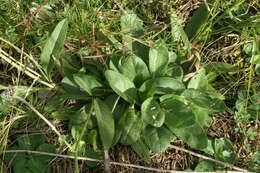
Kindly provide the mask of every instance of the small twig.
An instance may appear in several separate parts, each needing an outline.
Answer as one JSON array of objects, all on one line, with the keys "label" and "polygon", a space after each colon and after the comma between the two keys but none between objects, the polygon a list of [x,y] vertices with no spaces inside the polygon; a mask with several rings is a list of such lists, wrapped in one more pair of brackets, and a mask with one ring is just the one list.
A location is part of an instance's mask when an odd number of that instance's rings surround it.
[{"label": "small twig", "polygon": [[203,159],[211,161],[224,166],[227,167],[240,171],[244,172],[248,172],[247,170],[237,167],[231,164],[227,163],[217,160],[214,159],[200,154],[184,149],[173,145],[171,145],[168,147],[175,149],[175,150],[179,150],[190,154]]},{"label": "small twig", "polygon": [[[138,165],[130,164],[115,162],[110,162],[110,164],[115,165],[127,167],[138,168],[136,169],[141,169],[158,172],[171,173],[187,173],[187,171],[176,171],[160,169],[148,167],[146,167]],[[30,153],[44,155],[52,156],[56,157],[60,157],[70,159],[75,159],[75,157],[73,156],[59,154],[44,152],[37,151],[25,150],[5,150],[7,151],[0,152],[0,154],[5,153]],[[84,160],[96,162],[103,162],[103,160],[95,159],[87,157],[78,157],[79,160]],[[230,171],[218,171],[214,172],[202,172],[205,173],[240,173],[244,172],[251,173],[251,172],[244,171],[240,172]],[[197,172],[192,172],[195,173]]]}]

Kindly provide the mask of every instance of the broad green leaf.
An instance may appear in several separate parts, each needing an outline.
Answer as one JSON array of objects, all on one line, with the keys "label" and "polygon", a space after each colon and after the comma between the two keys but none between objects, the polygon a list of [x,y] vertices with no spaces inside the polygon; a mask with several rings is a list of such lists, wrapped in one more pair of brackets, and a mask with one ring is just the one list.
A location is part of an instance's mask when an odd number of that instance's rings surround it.
[{"label": "broad green leaf", "polygon": [[175,63],[175,62],[177,59],[177,54],[175,52],[171,51],[168,52],[169,60],[169,65],[171,63]]},{"label": "broad green leaf", "polygon": [[204,129],[208,128],[211,124],[212,123],[212,119],[209,115],[210,111],[208,109],[202,108],[198,106],[194,105],[191,105],[192,110],[195,116],[197,123]]},{"label": "broad green leaf", "polygon": [[170,18],[171,20],[171,31],[173,39],[173,41],[178,41],[180,36],[184,44],[184,50],[188,51],[191,56],[191,51],[190,44],[189,40],[181,25],[182,22],[181,21],[178,17],[175,11],[173,11],[172,9]]},{"label": "broad green leaf", "polygon": [[145,142],[152,151],[156,153],[160,153],[165,151],[173,140],[177,139],[176,138],[171,132],[170,130],[169,130],[164,126],[157,128],[151,126],[147,126],[144,131],[144,136]]},{"label": "broad green leaf", "polygon": [[206,75],[208,83],[210,83],[216,80],[216,79],[219,74],[215,72],[210,72]]},{"label": "broad green leaf", "polygon": [[63,102],[64,102],[64,98],[57,96],[59,97],[52,98],[44,107],[44,112],[48,113],[46,112],[51,112],[57,109],[58,106]]},{"label": "broad green leaf", "polygon": [[89,94],[87,92],[80,88],[80,86],[75,82],[73,78],[65,77],[64,77],[61,82],[61,83],[63,87],[66,92],[66,96],[67,95],[75,99],[79,98],[80,99],[84,99],[89,100]]},{"label": "broad green leaf", "polygon": [[114,110],[117,105],[120,98],[121,97],[116,94],[114,93],[110,95],[106,97],[107,98],[103,101],[109,106],[107,107],[111,108],[112,111],[114,111]]},{"label": "broad green leaf", "polygon": [[188,84],[187,88],[191,88],[198,89],[206,91],[208,88],[209,83],[208,85],[207,75],[206,77],[205,72],[205,68],[204,70],[203,68],[199,70],[196,75],[192,77]]},{"label": "broad green leaf", "polygon": [[138,18],[136,14],[133,14],[129,13],[124,15],[121,17],[121,29],[124,34],[123,39],[125,45],[129,50],[133,50],[132,46],[133,42],[133,39],[130,37],[135,37],[133,38],[139,37],[144,34],[143,26],[143,22]]},{"label": "broad green leaf", "polygon": [[64,19],[58,23],[51,35],[47,40],[41,54],[40,59],[44,70],[48,76],[49,78],[54,66],[54,62],[53,58],[56,58],[57,62],[59,58],[62,51],[65,39],[68,26],[68,21],[65,19]]},{"label": "broad green leaf", "polygon": [[34,150],[40,145],[43,143],[45,143],[45,139],[43,135],[39,134],[35,134],[37,135],[26,135],[18,138],[18,142],[19,148],[27,150]]},{"label": "broad green leaf", "polygon": [[149,164],[151,163],[150,152],[149,154],[149,149],[142,139],[140,139],[138,140],[130,146],[132,147],[132,148],[138,155],[140,157],[147,163]]},{"label": "broad green leaf", "polygon": [[[56,153],[56,148],[54,147],[55,146],[50,144],[44,143],[40,145],[37,149],[37,151],[39,151],[51,153]],[[44,164],[44,162],[46,163],[50,161],[54,158],[53,156],[41,155],[39,156],[34,156],[34,158],[38,158],[37,159],[42,161]]]},{"label": "broad green leaf", "polygon": [[175,93],[179,94],[185,90],[185,85],[183,83],[176,79],[168,77],[160,77],[155,79],[156,83],[156,90],[155,92],[159,94],[168,94]]},{"label": "broad green leaf", "polygon": [[[65,113],[67,113],[69,117],[69,125],[70,127],[75,125],[82,126],[82,128],[84,124],[87,119],[89,119],[87,127],[89,129],[95,128],[97,126],[97,122],[95,116],[92,116],[93,115],[95,115],[95,112],[92,112],[92,115],[91,115],[90,114],[91,105],[89,104],[86,105],[82,107],[78,106],[69,107]],[[89,115],[90,116],[92,117],[89,118]]]},{"label": "broad green leaf", "polygon": [[168,99],[174,99],[178,100],[182,102],[186,102],[186,100],[184,96],[182,96],[174,94],[166,94],[164,95],[159,98],[161,103],[162,102],[163,102]]},{"label": "broad green leaf", "polygon": [[211,99],[213,98],[209,97],[209,94],[205,92],[191,88],[190,89],[186,89],[183,93],[183,97],[184,95],[186,99],[189,100],[194,103],[198,106],[204,108],[205,108],[213,112],[222,112],[226,110],[226,108],[225,104],[222,100],[215,98]]},{"label": "broad green leaf", "polygon": [[120,62],[119,68],[122,74],[127,77],[132,81],[134,82],[134,83],[137,87],[141,85],[148,77],[149,79],[150,74],[146,65],[142,59],[134,55],[133,55],[129,57],[122,58]]},{"label": "broad green leaf", "polygon": [[114,110],[113,114],[115,121],[115,133],[112,146],[116,145],[120,139],[122,134],[122,130],[121,125],[120,119],[124,118],[125,113],[129,108],[129,107],[128,103],[124,102],[124,103],[117,105]]},{"label": "broad green leaf", "polygon": [[183,96],[187,99],[191,101],[197,105],[204,108],[210,109],[212,105],[212,100],[206,93],[199,90],[194,89],[192,88],[188,88],[190,89],[186,89],[183,93]]},{"label": "broad green leaf", "polygon": [[[86,145],[87,145],[85,141],[81,140],[80,142],[79,140],[78,149],[77,147],[78,155],[79,156],[84,156],[86,151]],[[74,155],[73,151],[77,150],[76,149],[77,144],[75,141],[72,145],[72,151],[70,150],[69,149],[67,154],[72,155]]]},{"label": "broad green leaf", "polygon": [[215,152],[214,157],[218,160],[232,164],[236,163],[237,159],[237,158],[233,150],[232,143],[226,138],[218,138],[220,139],[216,139],[215,138],[214,147]]},{"label": "broad green leaf", "polygon": [[61,75],[69,77],[73,77],[71,76],[75,73],[78,73],[80,65],[79,61],[78,61],[76,56],[71,52],[64,52],[63,56],[61,57],[60,57],[59,61],[56,61],[56,66],[59,71],[60,71]]},{"label": "broad green leaf", "polygon": [[97,121],[101,138],[103,144],[105,149],[109,149],[112,143],[114,135],[115,128],[114,125],[114,121],[112,113],[108,106],[102,101],[98,98],[94,100],[94,107]]},{"label": "broad green leaf", "polygon": [[165,115],[159,104],[154,98],[150,97],[143,102],[141,106],[142,118],[146,123],[151,125],[155,127],[161,127],[163,124],[165,119]]},{"label": "broad green leaf", "polygon": [[135,143],[140,137],[141,131],[143,127],[143,123],[139,116],[140,115],[137,115],[134,108],[129,108],[124,114],[119,121],[119,125],[118,128],[122,131],[120,141],[123,144],[127,145]]},{"label": "broad green leaf", "polygon": [[25,156],[24,158],[20,158],[19,161],[15,162],[14,167],[14,173],[26,173],[24,172],[28,173],[32,173],[30,169],[29,168],[28,162]]},{"label": "broad green leaf", "polygon": [[142,20],[138,18],[136,14],[130,13],[126,14],[121,17],[121,29],[124,34],[128,34],[134,37],[138,37],[144,34],[143,25],[142,27],[143,23]]},{"label": "broad green leaf", "polygon": [[78,112],[77,108],[76,108],[72,106],[70,107],[64,107],[60,108],[55,111],[51,113],[50,117],[53,118],[60,120],[67,120],[72,119],[70,118],[75,116],[73,115],[77,116],[75,114],[79,115],[78,114]]},{"label": "broad green leaf", "polygon": [[155,92],[156,83],[154,79],[149,79],[151,80],[146,80],[141,86],[138,91],[140,92],[138,92],[140,100],[141,101],[143,101],[150,97],[154,97],[153,96]]},{"label": "broad green leaf", "polygon": [[215,165],[216,164],[212,162],[207,160],[200,159],[199,162],[194,170],[194,171],[199,172],[204,172],[209,171],[207,172],[214,171]]},{"label": "broad green leaf", "polygon": [[200,30],[202,27],[207,21],[209,12],[205,4],[203,3],[194,13],[191,19],[190,19],[185,27],[185,32],[189,40],[192,40],[195,36]]},{"label": "broad green leaf", "polygon": [[48,164],[44,162],[41,161],[41,160],[34,158],[36,157],[31,157],[27,162],[29,166],[30,164],[29,169],[30,169],[32,173],[46,173],[48,168]]},{"label": "broad green leaf", "polygon": [[209,72],[215,72],[213,71],[220,73],[230,72],[234,72],[240,69],[237,68],[239,67],[234,66],[234,65],[223,62],[213,62],[211,63],[206,66],[205,67],[206,71]]},{"label": "broad green leaf", "polygon": [[198,149],[202,149],[206,147],[207,147],[207,137],[205,133],[199,124],[196,122],[195,117],[192,111],[189,107],[189,106],[182,102],[178,100],[174,99],[166,99],[166,100],[162,102],[162,106],[165,112],[165,123],[167,126],[174,134],[192,147]]},{"label": "broad green leaf", "polygon": [[[149,48],[149,47],[141,43],[142,41],[140,40],[139,42],[138,38],[139,38],[143,35],[144,35],[143,23],[142,20],[137,17],[137,15],[130,12],[131,13],[126,14],[121,17],[121,30],[123,33],[123,46],[127,48],[127,50],[132,51],[130,52],[141,58],[144,62],[148,64]],[[109,37],[111,41],[113,40],[111,39],[113,38]],[[121,46],[118,48],[120,49],[123,47]],[[114,44],[115,46],[115,41]]]},{"label": "broad green leaf", "polygon": [[105,76],[109,83],[109,84],[114,91],[125,100],[130,103],[133,104],[136,102],[138,102],[138,98],[137,91],[133,82],[128,79],[128,78],[121,74],[117,72],[109,70],[108,69],[105,73]]},{"label": "broad green leaf", "polygon": [[[92,147],[91,146],[87,146],[86,149],[86,154],[85,154],[87,157],[101,160],[103,159],[103,155],[102,151],[94,151]],[[92,168],[97,166],[98,164],[98,162],[86,161],[85,162],[89,167],[93,167]]]},{"label": "broad green leaf", "polygon": [[[80,135],[83,129],[83,125],[73,125],[71,128],[71,135],[75,141],[79,140]],[[83,139],[85,137],[84,135]]]},{"label": "broad green leaf", "polygon": [[215,151],[214,152],[214,148],[213,143],[214,143],[214,139],[212,139],[208,138],[207,147],[202,150],[203,151],[207,154],[211,155],[212,156],[213,156]]},{"label": "broad green leaf", "polygon": [[170,65],[167,70],[167,76],[171,77],[180,81],[182,81],[184,73],[182,67],[178,65],[174,64],[172,65]]},{"label": "broad green leaf", "polygon": [[73,77],[74,81],[90,95],[92,96],[96,96],[103,95],[103,88],[102,90],[103,85],[98,80],[95,76],[82,74],[83,73],[76,73],[78,74],[74,74]]},{"label": "broad green leaf", "polygon": [[99,140],[98,140],[99,138],[98,133],[96,129],[93,129],[87,133],[87,138],[88,144],[89,142],[92,146],[94,151],[97,151],[98,150]]},{"label": "broad green leaf", "polygon": [[149,52],[149,68],[151,73],[153,77],[157,77],[165,74],[168,66],[169,57],[168,52],[167,46],[166,48],[165,44],[161,44],[158,48],[151,48]]},{"label": "broad green leaf", "polygon": [[[27,157],[27,154],[25,153],[5,153],[5,154],[3,158],[6,164],[7,163],[9,165],[14,166]],[[15,150],[22,149],[16,145],[15,146],[9,147],[7,148],[10,150]]]}]

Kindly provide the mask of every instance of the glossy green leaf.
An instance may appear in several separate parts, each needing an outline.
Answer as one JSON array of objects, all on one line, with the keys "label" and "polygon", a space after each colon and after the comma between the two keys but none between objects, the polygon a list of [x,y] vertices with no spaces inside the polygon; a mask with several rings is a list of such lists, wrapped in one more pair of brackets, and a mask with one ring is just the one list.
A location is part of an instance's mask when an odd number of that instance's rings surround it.
[{"label": "glossy green leaf", "polygon": [[110,95],[106,97],[107,98],[103,101],[108,105],[109,109],[110,107],[113,112],[115,108],[118,104],[118,102],[120,98],[121,97],[114,93]]},{"label": "glossy green leaf", "polygon": [[151,48],[149,52],[149,68],[151,73],[153,77],[157,77],[165,74],[168,66],[169,57],[168,52],[167,46],[166,48],[165,44],[161,44],[158,48]]},{"label": "glossy green leaf", "polygon": [[174,99],[166,99],[166,100],[162,102],[162,106],[165,112],[165,123],[167,126],[174,134],[192,147],[198,149],[202,149],[206,147],[207,145],[207,137],[205,133],[201,127],[196,121],[195,117],[192,111],[189,106],[182,102],[178,100]]},{"label": "glossy green leaf", "polygon": [[119,125],[118,128],[122,131],[120,141],[123,144],[127,145],[135,143],[139,138],[143,127],[143,123],[139,116],[140,115],[137,115],[134,109],[135,108],[129,108],[124,114],[119,121]]},{"label": "glossy green leaf", "polygon": [[204,70],[203,68],[199,70],[196,75],[192,77],[188,84],[187,88],[191,88],[198,89],[206,91],[208,88],[208,84],[209,86],[208,82],[207,77],[205,73],[205,68]]},{"label": "glossy green leaf", "polygon": [[203,3],[194,13],[191,19],[190,19],[185,27],[185,33],[186,33],[189,40],[192,40],[195,36],[200,30],[202,27],[207,21],[209,12],[205,4]]},{"label": "glossy green leaf", "polygon": [[169,66],[167,70],[167,76],[171,77],[180,81],[182,81],[184,73],[182,67],[178,65],[174,64],[170,66]]},{"label": "glossy green leaf", "polygon": [[150,97],[154,97],[153,96],[155,93],[156,83],[154,79],[150,79],[150,80],[145,81],[141,86],[139,89],[139,97],[141,101],[143,101]]},{"label": "glossy green leaf", "polygon": [[149,79],[150,74],[148,68],[142,59],[134,55],[133,55],[129,57],[122,58],[120,62],[119,68],[122,74],[127,77],[132,81],[134,82],[134,83],[137,87],[141,85],[148,77]]},{"label": "glossy green leaf", "polygon": [[165,115],[159,104],[154,98],[151,97],[147,99],[142,103],[141,108],[142,118],[146,123],[151,125],[155,127],[161,127],[163,124],[165,119]]},{"label": "glossy green leaf", "polygon": [[54,62],[53,58],[56,58],[57,62],[59,58],[62,51],[65,39],[68,26],[68,21],[65,19],[63,19],[63,20],[59,22],[50,36],[47,40],[41,54],[40,59],[44,70],[48,76],[49,78],[54,66]]},{"label": "glossy green leaf", "polygon": [[164,126],[157,128],[151,126],[147,126],[144,131],[144,136],[145,142],[152,151],[156,153],[160,153],[165,151],[173,140],[176,138],[172,133],[170,130],[169,130]]},{"label": "glossy green leaf", "polygon": [[198,90],[191,88],[190,89],[186,89],[183,93],[183,96],[187,99],[191,101],[197,105],[204,108],[211,108],[212,103],[212,99],[208,96],[209,95],[205,93],[199,90]]},{"label": "glossy green leaf", "polygon": [[114,135],[115,128],[114,125],[114,121],[113,116],[111,110],[104,102],[97,98],[97,99],[94,100],[94,107],[97,121],[101,138],[103,144],[105,149],[109,149],[112,143]]},{"label": "glossy green leaf", "polygon": [[138,102],[138,98],[137,91],[133,82],[128,79],[128,78],[121,74],[117,72],[109,70],[108,69],[105,73],[105,76],[109,83],[109,84],[114,91],[125,100],[130,103],[132,104],[136,102]]},{"label": "glossy green leaf", "polygon": [[69,98],[78,99],[76,98],[83,99],[89,100],[89,95],[85,90],[81,89],[79,85],[77,84],[73,78],[65,77],[64,77],[61,82],[61,83],[63,87],[66,92],[65,96],[67,95]]},{"label": "glossy green leaf", "polygon": [[138,140],[130,146],[132,147],[132,148],[138,155],[140,157],[147,163],[150,164],[151,162],[150,154],[149,149],[142,139],[140,139]]},{"label": "glossy green leaf", "polygon": [[160,77],[155,79],[156,83],[156,90],[155,92],[159,94],[168,94],[175,93],[179,94],[185,90],[185,85],[183,83],[176,79],[168,77]]},{"label": "glossy green leaf", "polygon": [[196,105],[207,109],[213,112],[222,112],[226,110],[226,108],[225,103],[221,100],[216,98],[212,99],[210,96],[209,98],[209,94],[196,89],[190,88],[191,89],[187,89],[183,92],[183,96],[185,96],[185,98],[196,104]]},{"label": "glossy green leaf", "polygon": [[207,109],[205,109],[195,105],[192,105],[191,107],[196,119],[197,123],[204,129],[208,128],[211,124],[212,123],[212,119],[209,115],[210,111]]},{"label": "glossy green leaf", "polygon": [[94,96],[102,95],[103,93],[103,88],[102,90],[103,85],[98,80],[95,76],[82,74],[83,73],[76,73],[78,74],[74,74],[73,77],[74,81],[89,94],[89,95]]},{"label": "glossy green leaf", "polygon": [[174,94],[166,94],[164,95],[159,98],[160,102],[163,102],[168,99],[174,99],[178,100],[182,102],[186,102],[186,100],[184,96],[182,96]]}]

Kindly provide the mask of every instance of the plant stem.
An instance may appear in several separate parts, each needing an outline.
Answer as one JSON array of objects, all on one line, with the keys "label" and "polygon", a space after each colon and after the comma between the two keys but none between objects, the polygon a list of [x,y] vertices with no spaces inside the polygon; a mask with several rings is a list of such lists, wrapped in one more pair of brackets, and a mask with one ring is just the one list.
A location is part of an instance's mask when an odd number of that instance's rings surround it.
[{"label": "plant stem", "polygon": [[76,144],[75,151],[75,169],[76,173],[79,173],[78,162],[78,148],[80,147],[78,147],[81,140],[86,130],[88,122],[92,114],[93,110],[93,104],[94,106],[93,102],[93,98],[92,101],[92,103],[90,111],[88,116],[85,122],[82,130],[78,140]]},{"label": "plant stem", "polygon": [[104,172],[107,173],[111,173],[110,166],[110,164],[109,153],[107,149],[104,149]]}]

